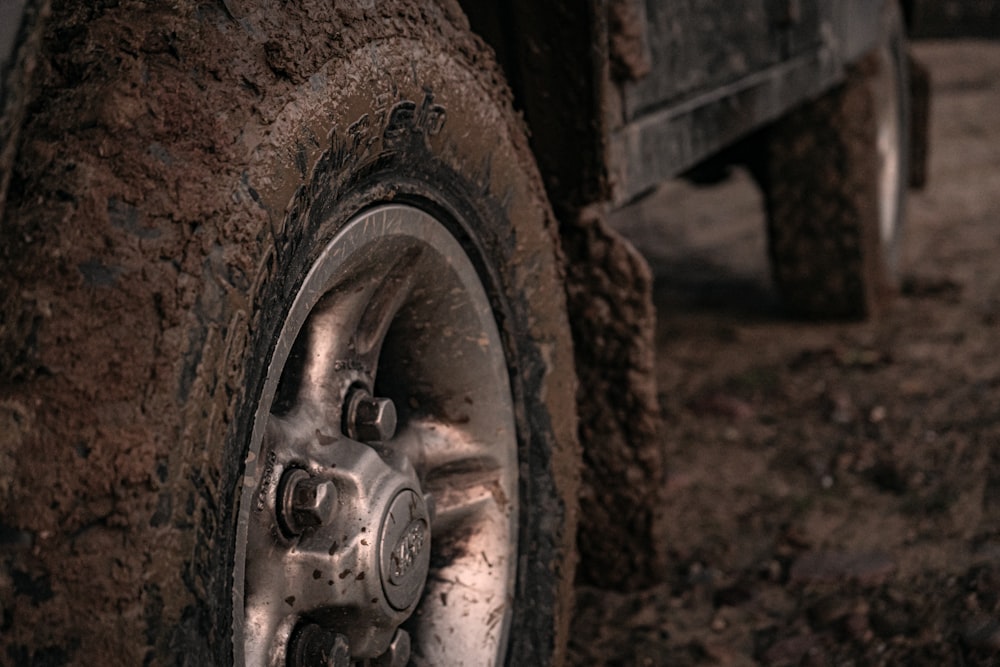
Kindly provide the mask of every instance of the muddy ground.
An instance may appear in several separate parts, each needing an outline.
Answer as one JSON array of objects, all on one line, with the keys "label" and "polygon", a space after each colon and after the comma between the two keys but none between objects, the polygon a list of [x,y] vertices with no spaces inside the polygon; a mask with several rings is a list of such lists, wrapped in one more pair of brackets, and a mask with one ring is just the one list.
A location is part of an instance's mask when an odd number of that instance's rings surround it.
[{"label": "muddy ground", "polygon": [[1000,42],[923,42],[916,50],[933,76],[932,141],[929,188],[911,197],[905,243],[902,292],[893,310],[878,322],[846,325],[795,322],[784,315],[769,280],[759,194],[742,172],[723,185],[703,190],[673,183],[619,217],[617,225],[648,257],[656,275],[658,377],[671,471],[659,529],[671,557],[664,583],[631,596],[589,588],[579,591],[572,650],[573,664],[668,665],[1000,665],[1000,177]]}]

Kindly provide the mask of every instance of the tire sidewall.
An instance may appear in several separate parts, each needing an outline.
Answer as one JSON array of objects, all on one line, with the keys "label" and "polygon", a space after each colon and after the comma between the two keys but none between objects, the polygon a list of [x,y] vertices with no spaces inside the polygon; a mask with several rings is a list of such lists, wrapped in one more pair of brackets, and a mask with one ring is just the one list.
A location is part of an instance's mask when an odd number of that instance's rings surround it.
[{"label": "tire sidewall", "polygon": [[[898,2],[885,2],[879,21],[879,37],[871,52],[847,68],[843,85],[789,113],[768,130],[766,166],[758,177],[764,191],[768,217],[769,250],[773,279],[787,306],[795,314],[810,318],[860,319],[883,314],[898,289],[898,263],[907,182],[909,110],[905,38]],[[893,192],[886,196],[882,189],[884,164],[878,148],[879,98],[887,90],[896,97],[898,114],[898,167]],[[884,204],[896,198],[891,235],[883,231]],[[887,63],[892,72],[883,72]],[[882,76],[890,77],[887,85]]]}]

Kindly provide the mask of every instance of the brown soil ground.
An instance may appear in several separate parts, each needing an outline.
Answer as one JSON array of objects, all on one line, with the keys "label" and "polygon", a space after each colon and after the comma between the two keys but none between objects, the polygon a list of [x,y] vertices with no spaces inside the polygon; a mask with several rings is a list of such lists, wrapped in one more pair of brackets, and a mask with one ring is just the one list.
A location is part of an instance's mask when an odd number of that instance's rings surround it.
[{"label": "brown soil ground", "polygon": [[784,316],[769,281],[760,196],[742,172],[722,186],[702,190],[673,183],[619,217],[618,227],[645,253],[656,275],[658,374],[670,469],[660,531],[671,558],[662,584],[629,596],[590,588],[579,591],[572,650],[573,664],[666,665],[1000,665],[1000,132],[1000,42],[926,42],[916,49],[933,74],[932,139],[929,188],[911,196],[905,242],[902,293],[892,311],[878,322],[848,325],[795,322]]}]

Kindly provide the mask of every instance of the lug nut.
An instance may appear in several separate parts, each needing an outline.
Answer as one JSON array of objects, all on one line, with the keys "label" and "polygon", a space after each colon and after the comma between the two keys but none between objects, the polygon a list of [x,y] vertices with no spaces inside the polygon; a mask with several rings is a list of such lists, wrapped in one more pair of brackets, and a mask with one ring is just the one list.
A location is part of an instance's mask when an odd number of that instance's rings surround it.
[{"label": "lug nut", "polygon": [[280,517],[288,533],[298,535],[308,528],[315,528],[327,522],[332,516],[336,508],[337,500],[337,486],[331,481],[313,477],[304,469],[296,468],[287,471],[281,485],[282,492]]},{"label": "lug nut", "polygon": [[373,667],[405,667],[409,662],[411,650],[411,641],[409,635],[405,630],[397,629],[392,641],[386,651],[380,656],[372,661]]},{"label": "lug nut", "polygon": [[352,399],[348,411],[348,435],[357,440],[367,443],[388,441],[394,436],[397,425],[397,415],[395,407],[391,399],[385,398],[374,398],[364,390],[359,390]]},{"label": "lug nut", "polygon": [[339,634],[315,624],[308,624],[299,628],[293,635],[289,648],[286,663],[289,667],[350,667],[351,663],[350,647],[348,641],[344,635]]}]

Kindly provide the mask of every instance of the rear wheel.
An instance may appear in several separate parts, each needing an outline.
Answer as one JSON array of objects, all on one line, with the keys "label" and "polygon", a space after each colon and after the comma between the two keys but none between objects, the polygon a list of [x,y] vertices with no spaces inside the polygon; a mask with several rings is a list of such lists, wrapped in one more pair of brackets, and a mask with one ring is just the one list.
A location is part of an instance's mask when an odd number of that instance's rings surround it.
[{"label": "rear wheel", "polygon": [[861,318],[883,311],[897,288],[900,240],[908,175],[909,111],[908,69],[902,15],[896,2],[887,2],[880,22],[882,38],[877,48],[848,73],[846,84],[782,119],[769,131],[766,164],[756,175],[762,183],[767,207],[771,263],[774,280],[787,306],[795,313],[808,317]]}]

